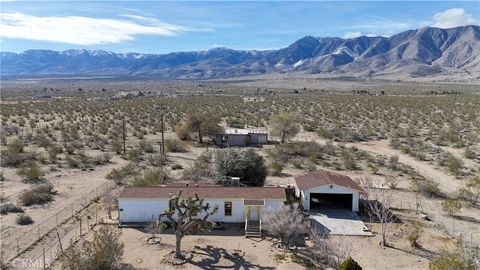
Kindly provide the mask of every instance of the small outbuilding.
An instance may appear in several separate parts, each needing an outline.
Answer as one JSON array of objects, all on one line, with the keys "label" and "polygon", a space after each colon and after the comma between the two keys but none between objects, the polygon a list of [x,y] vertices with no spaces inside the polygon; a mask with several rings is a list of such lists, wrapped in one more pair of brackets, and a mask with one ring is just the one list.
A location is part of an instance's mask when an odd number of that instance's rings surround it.
[{"label": "small outbuilding", "polygon": [[343,175],[323,170],[316,170],[300,176],[296,176],[295,180],[297,188],[297,194],[301,199],[302,204],[305,210],[324,209],[347,209],[351,211],[358,212],[359,210],[359,203],[360,193],[364,193],[364,190],[354,181],[350,177]]},{"label": "small outbuilding", "polygon": [[215,134],[215,145],[224,147],[233,146],[238,146],[242,147],[246,146],[268,144],[268,134],[266,130],[261,130],[239,129],[227,129],[223,132]]}]

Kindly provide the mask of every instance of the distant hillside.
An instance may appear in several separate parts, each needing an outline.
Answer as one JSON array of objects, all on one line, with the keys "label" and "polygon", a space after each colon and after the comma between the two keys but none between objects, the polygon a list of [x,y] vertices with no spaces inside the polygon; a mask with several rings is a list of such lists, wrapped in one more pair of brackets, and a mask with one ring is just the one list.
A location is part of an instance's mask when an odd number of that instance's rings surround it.
[{"label": "distant hillside", "polygon": [[415,30],[406,31],[390,37],[369,37],[363,36],[351,39],[344,39],[333,37],[317,37],[307,36],[282,49],[265,51],[248,51],[217,48],[205,51],[181,52],[157,55],[133,53],[119,54],[107,51],[69,50],[61,52],[46,50],[30,50],[19,54],[7,52],[1,52],[1,75],[144,75],[162,78],[193,78],[197,79],[220,78],[249,75],[296,72],[310,74],[338,74],[342,76],[393,76],[421,77],[464,73],[474,77],[480,75],[480,26],[464,26],[448,29],[444,29],[427,27]]}]

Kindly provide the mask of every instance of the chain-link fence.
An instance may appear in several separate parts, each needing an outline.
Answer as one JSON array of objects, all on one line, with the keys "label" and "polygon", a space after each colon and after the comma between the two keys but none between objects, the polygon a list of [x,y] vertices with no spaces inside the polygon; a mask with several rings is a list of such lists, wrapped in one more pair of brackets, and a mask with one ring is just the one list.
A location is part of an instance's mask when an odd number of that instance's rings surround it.
[{"label": "chain-link fence", "polygon": [[[99,222],[98,212],[93,213],[87,209],[93,202],[98,200],[103,196],[109,193],[115,185],[110,183],[106,183],[85,194],[79,199],[64,208],[35,226],[30,230],[10,241],[1,245],[1,262],[5,264],[9,264],[13,266],[14,259],[21,258],[23,254],[36,248],[41,244],[45,248],[47,257],[54,258],[57,253],[52,247],[50,239],[54,231],[57,238],[63,239],[72,231],[72,227],[78,226],[78,232],[87,230],[94,224]],[[86,209],[88,213],[78,214]],[[28,259],[33,262],[37,262],[38,258],[32,261]],[[24,260],[22,263],[26,263]]]}]

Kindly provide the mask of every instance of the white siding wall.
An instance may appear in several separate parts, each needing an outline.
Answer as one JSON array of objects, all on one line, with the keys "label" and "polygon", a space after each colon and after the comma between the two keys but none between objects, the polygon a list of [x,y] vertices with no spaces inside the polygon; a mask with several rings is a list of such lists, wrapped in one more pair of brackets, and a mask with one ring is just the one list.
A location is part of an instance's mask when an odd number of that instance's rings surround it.
[{"label": "white siding wall", "polygon": [[360,211],[359,210],[359,192],[355,190],[340,186],[334,185],[333,184],[333,188],[330,188],[330,185],[324,185],[326,186],[321,186],[312,188],[310,189],[300,191],[301,195],[303,204],[305,210],[310,210],[310,193],[329,193],[336,194],[334,193],[341,194],[353,194],[352,199],[352,210],[356,212]]},{"label": "white siding wall", "polygon": [[155,221],[158,217],[158,215],[164,212],[168,207],[168,199],[124,199],[120,198],[118,201],[118,205],[120,210],[120,223],[133,222],[148,222]]},{"label": "white siding wall", "polygon": [[[168,198],[160,199],[126,199],[120,198],[118,201],[120,212],[120,223],[137,222],[149,222],[157,220],[158,216],[166,210],[168,209]],[[243,204],[243,199],[205,199],[204,203],[209,203],[211,207],[218,206],[218,210],[210,219],[211,221],[232,222],[245,222],[245,208]],[[266,200],[265,205],[263,208],[262,215],[265,213],[266,209],[270,208],[277,209],[283,205],[283,200]],[[224,201],[232,201],[232,216],[224,216]]]}]

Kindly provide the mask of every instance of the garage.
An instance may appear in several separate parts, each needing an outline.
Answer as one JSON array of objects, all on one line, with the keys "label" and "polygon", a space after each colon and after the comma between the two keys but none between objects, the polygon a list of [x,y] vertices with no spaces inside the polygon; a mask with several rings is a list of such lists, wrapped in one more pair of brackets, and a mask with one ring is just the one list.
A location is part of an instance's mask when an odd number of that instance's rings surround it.
[{"label": "garage", "polygon": [[310,193],[310,209],[346,209],[352,211],[352,200],[353,194],[344,194],[322,193]]},{"label": "garage", "polygon": [[357,183],[347,176],[323,170],[317,170],[300,176],[296,176],[295,180],[297,187],[297,195],[300,199],[305,210],[321,209],[342,210],[346,210],[355,212],[359,212],[359,202],[360,194],[364,192],[362,188]]}]

